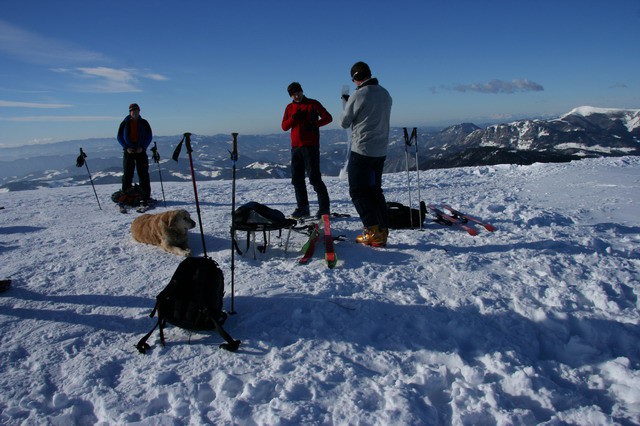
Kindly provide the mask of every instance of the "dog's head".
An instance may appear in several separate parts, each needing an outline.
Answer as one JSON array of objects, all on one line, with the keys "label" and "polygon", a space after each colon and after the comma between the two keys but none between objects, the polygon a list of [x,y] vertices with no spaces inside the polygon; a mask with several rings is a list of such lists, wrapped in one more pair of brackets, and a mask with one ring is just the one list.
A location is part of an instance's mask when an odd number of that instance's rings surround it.
[{"label": "dog's head", "polygon": [[175,210],[170,213],[172,213],[170,221],[169,226],[176,229],[184,230],[193,229],[196,225],[195,221],[192,220],[188,211],[182,209],[180,210]]}]

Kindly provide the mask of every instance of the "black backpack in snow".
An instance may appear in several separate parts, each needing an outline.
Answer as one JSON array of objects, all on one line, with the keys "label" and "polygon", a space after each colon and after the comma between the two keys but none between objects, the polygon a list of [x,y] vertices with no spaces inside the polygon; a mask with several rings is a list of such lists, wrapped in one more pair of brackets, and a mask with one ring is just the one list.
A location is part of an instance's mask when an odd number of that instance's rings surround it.
[{"label": "black backpack in snow", "polygon": [[239,248],[235,236],[235,231],[247,231],[247,251],[249,246],[251,232],[262,231],[265,243],[263,247],[266,251],[267,241],[267,232],[287,228],[291,229],[298,222],[294,219],[286,218],[282,212],[257,202],[253,201],[245,204],[239,207],[234,211],[232,220],[234,233],[233,237],[234,247],[241,256],[243,253]]},{"label": "black backpack in snow", "polygon": [[130,206],[134,207],[138,207],[141,203],[146,197],[146,192],[139,185],[135,184],[133,186],[124,191],[120,190],[113,193],[111,197],[112,201],[118,204]]},{"label": "black backpack in snow", "polygon": [[399,203],[391,202],[387,202],[387,211],[389,224],[389,228],[394,229],[405,229],[420,228],[425,219],[427,209],[424,201],[420,201],[420,210],[408,207]]},{"label": "black backpack in snow", "polygon": [[188,331],[201,331],[216,330],[226,342],[219,347],[233,352],[237,350],[241,342],[232,338],[222,327],[228,315],[223,311],[224,279],[223,274],[217,263],[212,258],[188,257],[181,262],[167,286],[156,296],[156,303],[150,315],[152,317],[157,313],[158,320],[153,329],[140,340],[135,347],[142,353],[151,348],[146,342],[158,326],[161,344],[165,345],[164,329],[167,322]]}]

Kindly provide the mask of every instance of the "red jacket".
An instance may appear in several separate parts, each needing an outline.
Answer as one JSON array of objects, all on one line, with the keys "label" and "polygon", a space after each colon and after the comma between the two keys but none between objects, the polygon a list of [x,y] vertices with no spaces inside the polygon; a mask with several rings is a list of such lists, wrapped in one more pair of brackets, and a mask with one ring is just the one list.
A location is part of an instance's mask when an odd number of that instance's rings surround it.
[{"label": "red jacket", "polygon": [[319,127],[331,123],[333,119],[330,113],[316,100],[303,97],[300,103],[292,102],[286,106],[282,122],[282,127],[283,131],[287,131],[291,129],[291,145],[293,148],[305,146],[319,146]]}]

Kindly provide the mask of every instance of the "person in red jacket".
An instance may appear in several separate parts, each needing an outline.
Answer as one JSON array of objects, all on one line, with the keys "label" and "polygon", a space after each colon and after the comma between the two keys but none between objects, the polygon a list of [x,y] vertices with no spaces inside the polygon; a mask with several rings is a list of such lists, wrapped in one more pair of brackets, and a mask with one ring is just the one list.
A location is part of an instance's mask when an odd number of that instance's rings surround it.
[{"label": "person in red jacket", "polygon": [[301,85],[297,82],[292,82],[286,90],[293,101],[286,107],[282,121],[282,127],[283,131],[291,130],[291,171],[292,177],[291,182],[294,187],[297,205],[296,209],[290,216],[295,219],[310,217],[309,203],[305,179],[305,171],[317,195],[319,207],[316,216],[319,217],[324,214],[330,214],[330,201],[327,189],[322,179],[320,169],[320,135],[319,128],[333,121],[331,114],[316,100],[305,97]]}]

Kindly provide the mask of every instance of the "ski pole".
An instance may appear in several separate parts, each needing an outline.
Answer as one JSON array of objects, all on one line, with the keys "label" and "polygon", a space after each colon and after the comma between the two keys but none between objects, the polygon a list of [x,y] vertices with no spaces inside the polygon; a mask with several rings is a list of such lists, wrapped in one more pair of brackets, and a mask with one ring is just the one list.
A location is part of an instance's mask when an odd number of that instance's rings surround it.
[{"label": "ski pole", "polygon": [[232,133],[233,140],[232,143],[232,149],[230,153],[232,164],[232,205],[231,226],[230,230],[231,234],[231,309],[230,314],[235,314],[234,300],[235,282],[235,249],[234,245],[235,237],[235,232],[234,217],[235,209],[236,187],[236,163],[238,159],[237,142],[238,133]]},{"label": "ski pole", "polygon": [[198,218],[201,235],[201,237],[204,255],[205,258],[208,258],[206,247],[204,234],[199,203],[194,169],[193,165],[192,154],[192,150],[190,138],[191,133],[186,132],[188,133],[184,133],[185,144],[187,151],[189,159],[195,198],[197,214]]},{"label": "ski pole", "polygon": [[410,223],[410,227],[413,228],[413,217],[411,209],[412,208],[411,191],[410,179],[409,168],[409,160],[408,147],[411,143],[408,133],[407,128],[403,128],[405,144],[405,154],[406,164],[407,178],[407,182],[409,201],[409,209]]},{"label": "ski pole", "polygon": [[92,178],[89,170],[88,165],[85,159],[87,156],[84,152],[82,148],[80,148],[80,154],[77,158],[77,161],[76,166],[81,168],[84,164],[86,168],[89,176],[98,205],[100,209],[101,210],[102,210]]},{"label": "ski pole", "polygon": [[166,202],[161,172],[160,166],[159,161],[160,163],[160,156],[157,150],[157,145],[155,141],[154,142],[154,146],[151,148],[153,161],[158,165],[158,168],[160,180],[163,199],[163,202],[166,209]]},{"label": "ski pole", "polygon": [[[418,199],[418,205],[421,201],[420,178],[419,170],[418,149],[418,145],[417,128],[414,127],[412,131],[411,137],[415,144],[415,157],[417,177]],[[422,230],[423,226],[422,213],[419,207],[420,214],[419,212],[420,229]]]}]

